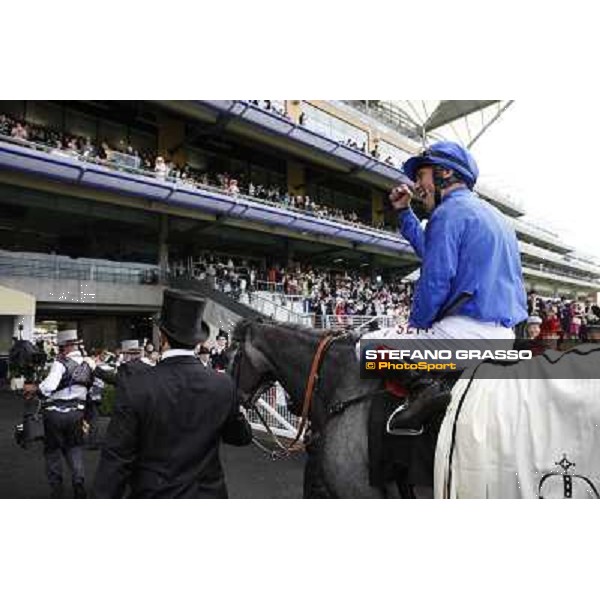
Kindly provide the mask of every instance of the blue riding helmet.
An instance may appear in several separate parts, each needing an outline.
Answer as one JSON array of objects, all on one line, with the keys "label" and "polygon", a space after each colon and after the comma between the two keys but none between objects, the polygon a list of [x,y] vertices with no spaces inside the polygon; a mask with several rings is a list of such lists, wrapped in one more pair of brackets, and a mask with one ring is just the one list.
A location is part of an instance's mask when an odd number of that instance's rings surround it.
[{"label": "blue riding helmet", "polygon": [[424,166],[438,166],[452,170],[462,178],[470,189],[473,189],[479,174],[478,165],[469,151],[458,143],[447,141],[443,141],[434,143],[420,154],[407,160],[403,165],[403,170],[406,176],[413,181],[415,181],[418,169]]}]

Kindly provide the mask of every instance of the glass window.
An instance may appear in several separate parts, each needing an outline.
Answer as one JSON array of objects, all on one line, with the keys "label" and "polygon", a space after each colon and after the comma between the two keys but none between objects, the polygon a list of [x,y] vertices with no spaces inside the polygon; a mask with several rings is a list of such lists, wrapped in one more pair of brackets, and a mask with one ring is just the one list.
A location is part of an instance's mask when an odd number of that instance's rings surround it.
[{"label": "glass window", "polygon": [[140,152],[147,151],[156,152],[157,148],[157,140],[156,136],[150,133],[130,129],[130,143],[134,149]]},{"label": "glass window", "polygon": [[25,102],[17,100],[4,100],[0,102],[0,114],[4,114],[12,117],[16,119],[24,119],[24,114]]},{"label": "glass window", "polygon": [[286,100],[271,100],[271,106],[276,109],[280,112],[284,113],[286,108],[285,104]]},{"label": "glass window", "polygon": [[207,160],[206,156],[202,153],[196,150],[192,149],[187,149],[187,162],[192,168],[203,172],[207,170]]},{"label": "glass window", "polygon": [[99,126],[99,142],[106,140],[111,149],[118,150],[123,145],[127,145],[127,130],[125,126],[113,122],[105,121],[100,121]]},{"label": "glass window", "polygon": [[328,138],[337,142],[345,143],[349,141],[356,143],[359,149],[364,145],[366,147],[368,136],[367,132],[308,103],[303,103],[302,107],[305,117],[304,126]]},{"label": "glass window", "polygon": [[81,137],[90,137],[92,141],[96,140],[97,129],[95,119],[84,114],[70,110],[66,110],[66,130],[71,134]]},{"label": "glass window", "polygon": [[387,161],[389,157],[394,166],[399,167],[410,157],[409,153],[381,139],[378,143],[379,156],[381,161]]},{"label": "glass window", "polygon": [[26,111],[26,121],[54,129],[62,130],[62,108],[59,106],[48,102],[40,101],[27,102]]}]

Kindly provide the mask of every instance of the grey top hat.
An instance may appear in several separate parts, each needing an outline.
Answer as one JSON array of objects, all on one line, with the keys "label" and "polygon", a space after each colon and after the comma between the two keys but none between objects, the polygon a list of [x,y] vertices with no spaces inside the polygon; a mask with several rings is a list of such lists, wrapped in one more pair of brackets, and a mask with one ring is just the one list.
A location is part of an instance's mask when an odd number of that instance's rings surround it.
[{"label": "grey top hat", "polygon": [[176,341],[185,345],[194,346],[205,341],[210,336],[210,329],[207,323],[202,319],[206,304],[206,299],[188,292],[166,289],[163,295],[163,303],[158,326],[170,337]]},{"label": "grey top hat", "polygon": [[122,340],[120,351],[123,353],[141,353],[142,349],[138,340]]},{"label": "grey top hat", "polygon": [[72,323],[63,323],[58,325],[57,338],[57,345],[62,346],[71,343],[76,344],[82,341],[79,337],[76,324]]}]

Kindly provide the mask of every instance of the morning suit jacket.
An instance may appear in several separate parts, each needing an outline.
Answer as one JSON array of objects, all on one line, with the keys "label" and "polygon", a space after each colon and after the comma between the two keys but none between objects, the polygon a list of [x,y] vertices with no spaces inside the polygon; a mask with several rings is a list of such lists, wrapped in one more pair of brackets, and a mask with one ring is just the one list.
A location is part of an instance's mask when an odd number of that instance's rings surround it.
[{"label": "morning suit jacket", "polygon": [[240,412],[233,382],[227,374],[205,369],[194,356],[173,356],[162,360],[154,368],[119,378],[116,390],[115,408],[107,433],[94,484],[94,495],[99,498],[121,498],[128,486],[132,498],[227,498],[227,490],[219,456],[220,441],[235,445],[250,444],[252,436],[250,426]]}]

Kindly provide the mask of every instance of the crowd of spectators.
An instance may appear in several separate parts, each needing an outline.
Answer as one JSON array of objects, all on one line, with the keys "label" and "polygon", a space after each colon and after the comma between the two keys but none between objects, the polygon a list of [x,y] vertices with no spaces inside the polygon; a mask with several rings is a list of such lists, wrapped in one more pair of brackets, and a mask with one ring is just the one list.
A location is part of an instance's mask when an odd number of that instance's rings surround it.
[{"label": "crowd of spectators", "polygon": [[[396,164],[392,157],[389,155],[384,159],[383,159],[377,143],[376,142],[373,148],[369,153],[371,157],[388,165],[393,167],[397,167],[402,166]],[[363,141],[360,146],[356,141],[351,138],[346,139],[339,142],[349,147],[360,151],[367,154],[366,141]]]},{"label": "crowd of spectators", "polygon": [[283,104],[275,102],[271,100],[250,100],[249,102],[254,105],[264,109],[265,110],[270,111],[288,120],[292,120],[290,116],[285,107],[285,101]]},{"label": "crowd of spectators", "polygon": [[[134,156],[139,158],[139,166],[147,170],[153,170],[165,177],[171,172],[179,169],[174,165],[169,166],[167,161],[162,157],[157,157],[155,152],[136,150],[122,140],[117,148],[110,148],[105,141],[97,148],[92,144],[90,137],[72,136],[59,131],[18,120],[5,115],[0,115],[0,135],[11,136],[15,138],[39,143],[54,148],[61,153],[105,160],[111,150]],[[345,139],[340,139],[339,143],[357,150],[391,166],[399,167],[389,154],[384,160],[377,143],[372,150],[368,152],[366,140],[360,144],[349,136]],[[250,103],[263,109],[271,112],[292,122],[292,118],[287,111],[285,103],[268,100],[251,100]],[[299,116],[298,123],[310,129],[310,119],[303,111]]]},{"label": "crowd of spectators", "polygon": [[[378,276],[372,277],[357,270],[348,270],[320,268],[298,262],[283,267],[276,264],[266,268],[257,262],[207,253],[198,259],[191,270],[183,265],[177,265],[173,269],[176,274],[202,280],[211,276],[213,286],[239,300],[241,295],[261,291],[280,293],[284,303],[301,303],[304,312],[314,314],[318,326],[326,317],[342,325],[350,325],[353,316],[376,317],[389,316],[402,325],[407,323],[412,297],[412,284]],[[593,325],[600,327],[600,307],[588,301],[583,302],[561,298],[545,298],[532,292],[528,296],[528,313],[532,322],[539,325],[536,335],[543,339],[555,339],[575,341],[584,341],[588,340],[589,327]],[[525,328],[521,335],[527,335]]]},{"label": "crowd of spectators", "polygon": [[[199,171],[186,164],[181,166],[150,150],[138,150],[122,139],[116,147],[111,147],[105,139],[97,147],[89,137],[76,136],[53,129],[13,119],[5,115],[0,115],[0,135],[44,146],[54,154],[102,162],[111,161],[116,168],[148,171],[162,179],[178,180],[196,187],[217,187],[234,196],[243,194],[256,199],[263,200],[290,208],[305,211],[319,218],[341,220],[352,224],[373,227],[367,218],[361,218],[355,210],[345,210],[340,207],[330,206],[307,195],[291,194],[275,185],[269,186],[248,181],[245,176],[206,171]],[[127,162],[123,157],[131,157],[134,162]],[[382,223],[375,228],[385,229]]]},{"label": "crowd of spectators", "polygon": [[116,147],[111,147],[105,139],[98,145],[93,142],[90,136],[79,136],[50,127],[36,124],[13,118],[0,113],[0,135],[13,138],[34,145],[39,145],[49,149],[50,153],[93,161],[110,161],[113,153],[135,159],[128,164],[133,167],[139,168],[154,169],[155,154],[150,150],[138,150],[124,140],[120,140]]},{"label": "crowd of spectators", "polygon": [[534,336],[543,339],[566,341],[587,341],[590,326],[600,326],[600,308],[596,305],[589,301],[584,302],[562,298],[549,298],[538,295],[531,291],[528,295],[528,312],[529,316],[528,323],[533,326]]},{"label": "crowd of spectators", "polygon": [[199,172],[187,166],[180,169],[176,168],[170,171],[170,175],[195,186],[208,186],[217,187],[229,194],[236,196],[241,194],[255,199],[262,200],[288,208],[305,211],[316,217],[324,219],[334,219],[344,221],[351,224],[371,227],[385,230],[386,226],[383,222],[375,226],[368,222],[368,218],[361,218],[355,210],[345,210],[339,207],[329,206],[312,198],[308,195],[292,194],[276,185],[255,184],[251,181],[247,181],[244,175],[234,175],[227,173]]},{"label": "crowd of spectators", "polygon": [[273,265],[265,274],[269,284],[280,285],[284,294],[290,296],[301,296],[306,312],[314,313],[318,320],[328,316],[334,316],[337,323],[341,325],[350,325],[353,316],[370,317],[392,317],[397,323],[407,319],[411,298],[411,292],[409,284],[386,279],[381,276],[372,277],[355,270],[338,271],[331,269],[321,269],[298,262],[284,269]]},{"label": "crowd of spectators", "polygon": [[274,265],[267,268],[246,259],[236,260],[230,257],[206,253],[193,262],[172,265],[172,272],[178,276],[190,276],[198,280],[207,280],[219,290],[239,300],[245,295],[260,291],[268,291],[280,294],[284,304],[286,300],[291,305],[300,303],[304,313],[314,313],[318,326],[324,322],[324,317],[333,317],[338,325],[350,325],[353,316],[374,317],[390,316],[399,323],[407,320],[412,291],[410,284],[379,276],[373,277],[356,270],[342,270],[319,268],[297,262],[285,267]]},{"label": "crowd of spectators", "polygon": [[[398,168],[402,166],[395,162],[393,158],[389,155],[384,159],[382,156],[377,142],[372,150],[368,152],[366,139],[359,144],[355,139],[348,137],[349,138],[339,140],[339,143],[369,155],[377,160],[385,163],[390,166]],[[271,100],[251,100],[250,103],[261,108],[272,112],[292,122],[292,119],[285,107],[285,103],[276,103]],[[311,130],[310,121],[305,112],[301,112],[298,119],[298,124]]]}]

